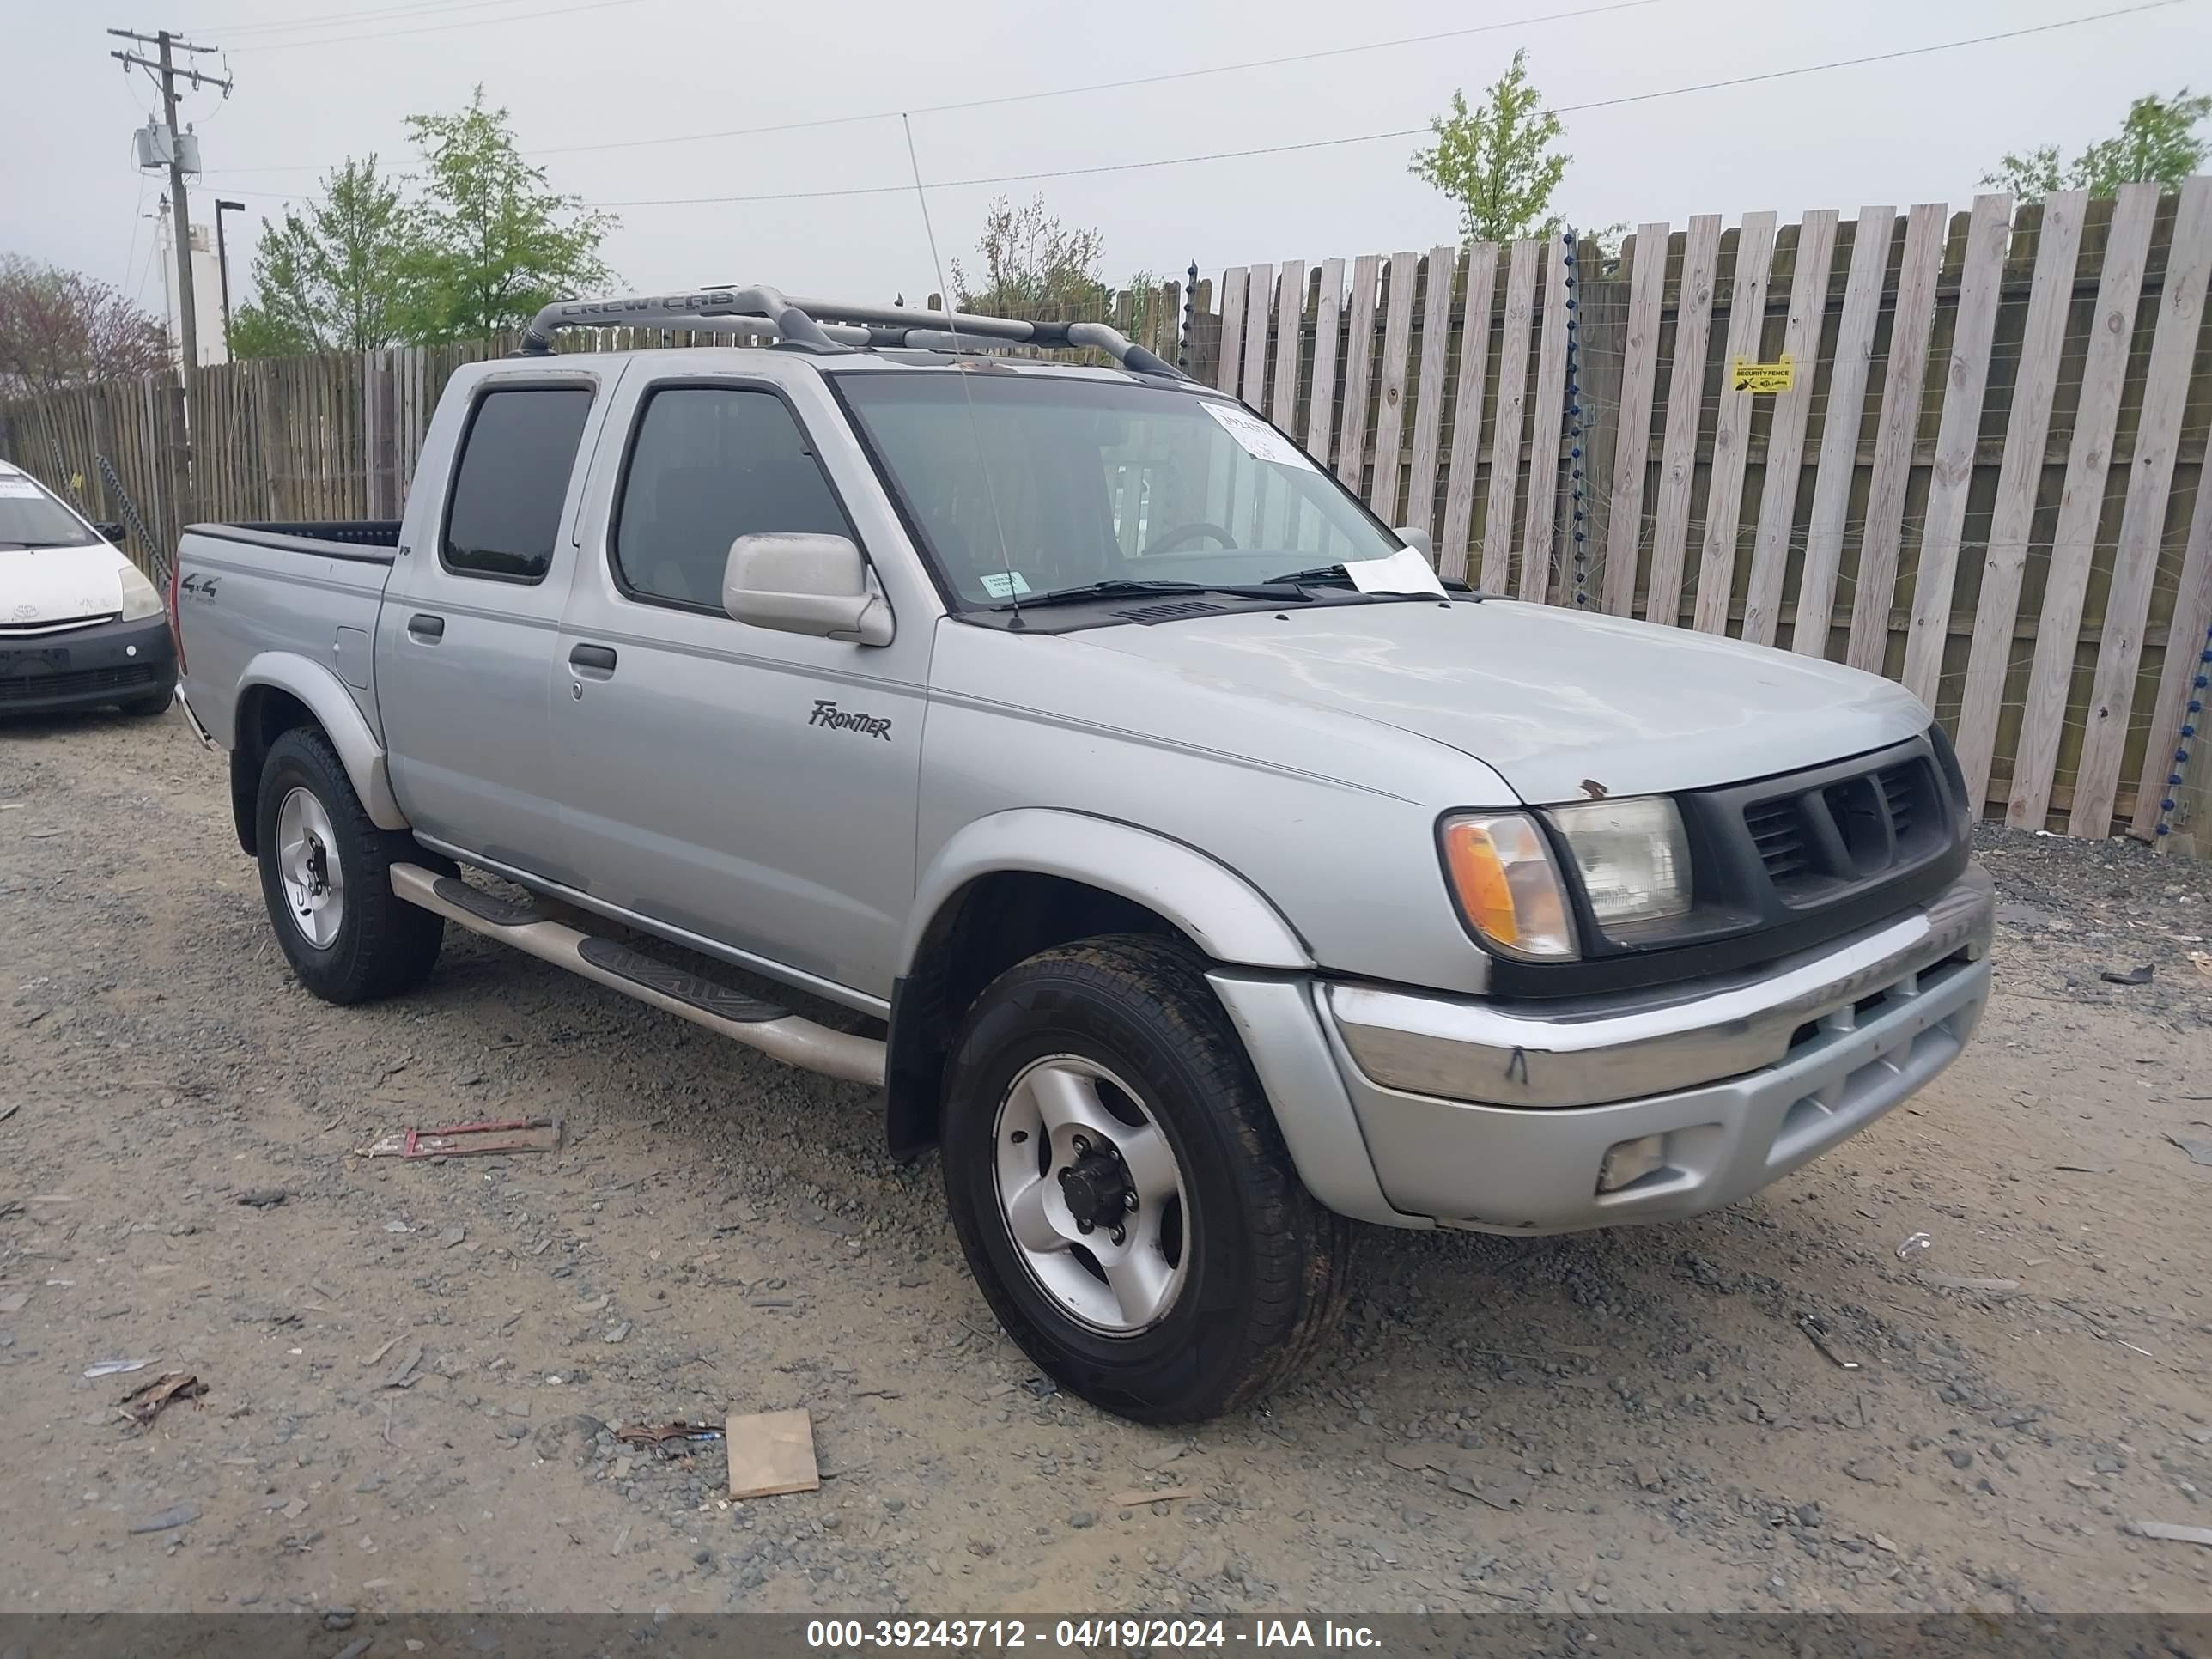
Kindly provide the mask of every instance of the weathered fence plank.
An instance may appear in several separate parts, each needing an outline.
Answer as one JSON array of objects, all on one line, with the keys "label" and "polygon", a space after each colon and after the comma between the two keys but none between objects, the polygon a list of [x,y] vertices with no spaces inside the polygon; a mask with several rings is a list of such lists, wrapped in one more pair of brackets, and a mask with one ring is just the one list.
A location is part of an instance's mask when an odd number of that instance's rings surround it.
[{"label": "weathered fence plank", "polygon": [[2162,300],[2143,387],[2112,580],[2107,595],[2082,751],[2076,769],[2069,834],[2100,839],[2109,833],[2163,527],[2212,266],[2212,177],[2185,183],[2180,193],[2162,285]]},{"label": "weathered fence plank", "polygon": [[1712,465],[1694,606],[1694,627],[1705,633],[1725,634],[1729,618],[1753,401],[1751,392],[1735,391],[1730,372],[1735,358],[1758,359],[1763,331],[1776,229],[1776,216],[1771,211],[1747,214],[1740,228],[1716,417]]},{"label": "weathered fence plank", "polygon": [[1921,414],[1936,289],[1944,252],[1948,212],[1943,204],[1920,204],[1910,209],[1894,310],[1875,458],[1863,530],[1845,660],[1869,672],[1882,672],[1889,640],[1888,614],[1893,600],[1905,496]]},{"label": "weathered fence plank", "polygon": [[1795,249],[1791,297],[1780,349],[1797,367],[1790,389],[1775,398],[1762,474],[1762,493],[1741,628],[1741,638],[1763,646],[1774,644],[1787,572],[1804,444],[1839,218],[1835,210],[1808,212],[1802,221]]},{"label": "weathered fence plank", "polygon": [[2057,520],[2050,554],[2022,725],[2015,750],[2007,817],[2014,827],[2041,829],[2048,811],[2107,476],[2159,192],[2154,185],[2123,185],[2106,233],[2104,258]]},{"label": "weathered fence plank", "polygon": [[1977,196],[1971,210],[1951,344],[1942,384],[1942,413],[1912,591],[1911,620],[1904,659],[1904,683],[1930,708],[1935,708],[1981,416],[2002,281],[2011,233],[2013,199],[2008,195]]},{"label": "weathered fence plank", "polygon": [[1353,262],[1351,304],[1347,321],[1346,368],[1340,421],[1337,475],[1349,489],[1364,497],[1364,471],[1367,441],[1367,412],[1381,258],[1371,255],[1359,257]]},{"label": "weathered fence plank", "polygon": [[1527,362],[1540,243],[1527,240],[1511,245],[1496,398],[1496,417],[1479,586],[1487,592],[1507,592],[1512,550],[1514,510],[1528,372]]},{"label": "weathered fence plank", "polygon": [[1988,795],[2002,705],[2014,648],[2013,637],[2061,366],[2087,198],[2084,191],[2048,195],[2041,204],[2037,251],[2029,303],[2018,355],[2003,453],[1987,533],[1979,592],[1954,742],[1971,802],[1983,803]]},{"label": "weathered fence plank", "polygon": [[1569,328],[1574,318],[1567,305],[1572,293],[1568,284],[1567,246],[1559,238],[1547,238],[1545,244],[1537,387],[1529,450],[1529,479],[1525,508],[1518,594],[1523,600],[1546,599],[1556,544],[1559,457],[1564,416]]},{"label": "weathered fence plank", "polygon": [[1328,258],[1322,265],[1316,305],[1316,343],[1306,447],[1316,462],[1325,468],[1329,465],[1334,411],[1337,403],[1336,369],[1342,305],[1345,262],[1340,258]]},{"label": "weathered fence plank", "polygon": [[1608,536],[1601,580],[1601,606],[1607,613],[1625,617],[1633,613],[1643,518],[1642,514],[1668,256],[1669,227],[1662,222],[1641,225],[1636,235],[1624,347],[1619,429],[1608,502]]},{"label": "weathered fence plank", "polygon": [[1415,393],[1415,421],[1404,516],[1407,522],[1434,532],[1436,472],[1443,409],[1445,369],[1450,340],[1450,308],[1456,279],[1457,250],[1448,246],[1432,249],[1425,260],[1425,287],[1418,380]]},{"label": "weathered fence plank", "polygon": [[1863,208],[1855,226],[1852,252],[1824,414],[1817,471],[1790,647],[1800,654],[1825,657],[1832,620],[1833,605],[1875,328],[1895,223],[1893,210],[1883,206]]},{"label": "weathered fence plank", "polygon": [[1450,580],[1466,579],[1478,471],[1492,305],[1499,249],[1495,242],[1477,242],[1468,247],[1467,276],[1461,303],[1461,363],[1453,408],[1452,437],[1448,470],[1443,539],[1439,548],[1438,572]]},{"label": "weathered fence plank", "polygon": [[1695,464],[1696,439],[1701,418],[1707,340],[1716,282],[1721,228],[1719,216],[1695,216],[1690,220],[1676,308],[1676,327],[1646,605],[1646,619],[1674,626],[1678,620]]}]

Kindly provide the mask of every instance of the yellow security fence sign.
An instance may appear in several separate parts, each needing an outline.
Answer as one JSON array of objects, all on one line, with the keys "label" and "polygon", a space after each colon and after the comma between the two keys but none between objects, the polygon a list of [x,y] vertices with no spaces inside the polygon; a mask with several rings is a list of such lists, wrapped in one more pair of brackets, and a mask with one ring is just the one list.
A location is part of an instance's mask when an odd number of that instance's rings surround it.
[{"label": "yellow security fence sign", "polygon": [[1731,378],[1732,390],[1759,395],[1770,395],[1788,392],[1794,386],[1795,374],[1794,360],[1785,354],[1772,362],[1756,362],[1739,356],[1733,359]]}]

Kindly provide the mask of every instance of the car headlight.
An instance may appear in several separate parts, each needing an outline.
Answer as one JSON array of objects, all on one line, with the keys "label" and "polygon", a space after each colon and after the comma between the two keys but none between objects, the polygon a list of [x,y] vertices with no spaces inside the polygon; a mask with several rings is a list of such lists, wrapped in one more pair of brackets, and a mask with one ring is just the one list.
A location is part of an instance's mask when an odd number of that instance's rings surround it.
[{"label": "car headlight", "polygon": [[1574,933],[1565,890],[1541,827],[1523,813],[1460,815],[1446,820],[1442,830],[1443,858],[1448,881],[1465,919],[1484,941],[1512,956],[1538,959],[1568,959],[1576,956]]},{"label": "car headlight", "polygon": [[1590,802],[1552,809],[1549,814],[1575,861],[1592,914],[1606,927],[1682,916],[1692,907],[1691,865],[1686,833],[1675,802],[1662,796]]},{"label": "car headlight", "polygon": [[134,566],[126,565],[121,574],[122,606],[120,616],[123,620],[132,620],[163,613],[165,606],[161,595],[149,579]]}]

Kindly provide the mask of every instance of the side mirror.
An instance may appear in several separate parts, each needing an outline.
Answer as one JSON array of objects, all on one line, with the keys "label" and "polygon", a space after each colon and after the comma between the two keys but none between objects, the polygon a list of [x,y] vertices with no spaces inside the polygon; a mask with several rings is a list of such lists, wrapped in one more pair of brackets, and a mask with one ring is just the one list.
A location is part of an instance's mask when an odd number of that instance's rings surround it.
[{"label": "side mirror", "polygon": [[126,538],[126,526],[119,521],[94,522],[92,528],[103,540],[113,544],[120,544]]},{"label": "side mirror", "polygon": [[1397,526],[1394,532],[1404,544],[1417,550],[1432,564],[1435,560],[1435,551],[1431,537],[1426,527],[1409,526]]},{"label": "side mirror", "polygon": [[889,645],[895,631],[888,603],[872,587],[866,562],[857,544],[847,537],[806,533],[771,533],[743,535],[732,541],[726,564],[722,598],[726,612],[737,621],[781,631],[876,646]]}]

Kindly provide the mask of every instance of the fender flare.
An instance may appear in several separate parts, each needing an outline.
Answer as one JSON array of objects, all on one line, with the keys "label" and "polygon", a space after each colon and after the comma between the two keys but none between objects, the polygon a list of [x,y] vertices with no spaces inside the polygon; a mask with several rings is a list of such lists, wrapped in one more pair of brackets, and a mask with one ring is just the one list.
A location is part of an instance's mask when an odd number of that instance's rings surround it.
[{"label": "fender flare", "polygon": [[[385,749],[342,682],[331,670],[295,652],[270,651],[255,654],[241,675],[236,707],[242,708],[252,688],[266,685],[296,697],[311,712],[334,748],[356,792],[374,825],[384,830],[404,830],[410,827],[390,787]],[[240,733],[234,730],[228,747],[235,750]]]},{"label": "fender flare", "polygon": [[949,838],[921,878],[898,957],[900,976],[911,975],[925,939],[944,907],[978,878],[1006,871],[1058,877],[1116,894],[1155,912],[1182,931],[1210,960],[1242,966],[1301,972],[1315,966],[1311,952],[1279,912],[1238,872],[1186,843],[1115,820],[1060,810],[1022,807],[969,822]]}]

